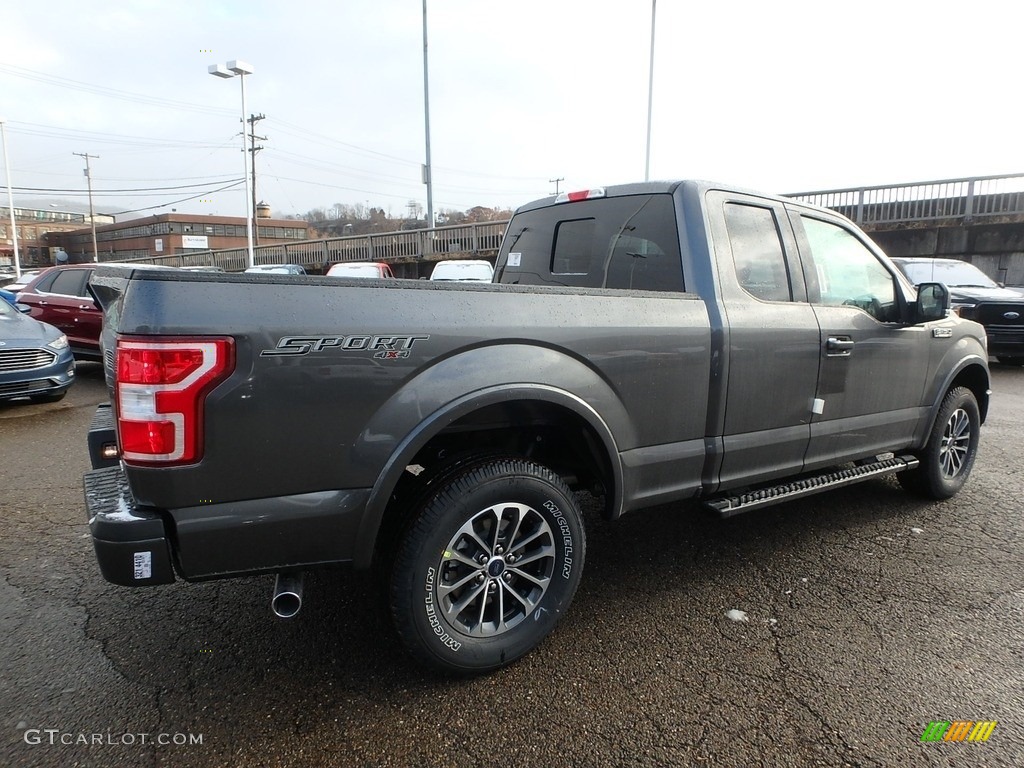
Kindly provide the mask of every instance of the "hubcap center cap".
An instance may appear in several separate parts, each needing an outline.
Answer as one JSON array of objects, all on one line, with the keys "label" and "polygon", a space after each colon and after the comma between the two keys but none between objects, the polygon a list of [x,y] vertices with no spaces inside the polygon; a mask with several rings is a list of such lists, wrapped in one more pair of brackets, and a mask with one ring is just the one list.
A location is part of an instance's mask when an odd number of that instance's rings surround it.
[{"label": "hubcap center cap", "polygon": [[504,559],[500,557],[493,557],[488,563],[486,567],[487,574],[492,578],[499,578],[505,570],[506,566]]}]

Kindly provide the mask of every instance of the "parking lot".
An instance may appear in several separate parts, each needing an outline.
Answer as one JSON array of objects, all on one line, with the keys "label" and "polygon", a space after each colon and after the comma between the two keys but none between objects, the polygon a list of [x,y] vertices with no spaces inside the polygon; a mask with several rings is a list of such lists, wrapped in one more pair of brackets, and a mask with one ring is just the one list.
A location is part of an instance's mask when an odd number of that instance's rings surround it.
[{"label": "parking lot", "polygon": [[[304,611],[290,623],[272,618],[269,607],[272,576],[134,590],[105,584],[97,569],[85,517],[80,475],[89,467],[84,437],[94,406],[104,398],[101,369],[86,363],[65,401],[48,405],[0,405],[0,766],[564,766],[677,765],[767,766],[1024,765],[1024,463],[1019,450],[1024,411],[1024,369],[993,365],[992,404],[974,473],[966,489],[949,503],[923,502],[906,495],[892,479],[877,480],[721,522],[689,506],[670,505],[608,523],[589,515],[587,570],[569,616],[539,650],[508,669],[478,679],[452,680],[426,674],[406,658],[391,634],[370,576],[326,571],[307,578]],[[997,721],[986,743],[920,741],[930,721]]]}]

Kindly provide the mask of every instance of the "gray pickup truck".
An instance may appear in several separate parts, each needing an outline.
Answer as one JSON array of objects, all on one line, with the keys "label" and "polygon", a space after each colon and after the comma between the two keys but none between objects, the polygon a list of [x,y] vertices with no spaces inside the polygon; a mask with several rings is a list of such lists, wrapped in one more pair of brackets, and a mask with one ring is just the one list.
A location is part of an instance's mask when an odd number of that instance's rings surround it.
[{"label": "gray pickup truck", "polygon": [[141,586],[265,573],[278,575],[271,605],[280,617],[299,611],[304,570],[342,564],[375,571],[386,586],[397,634],[416,659],[451,672],[478,673],[509,664],[541,643],[570,605],[584,566],[587,539],[576,491],[595,493],[609,519],[652,505],[691,499],[727,516],[893,472],[913,492],[941,500],[957,493],[971,472],[990,395],[984,328],[949,312],[949,291],[939,282],[913,286],[853,223],[833,212],[721,185],[687,181],[616,186],[547,198],[519,208],[504,235],[492,284],[329,279],[306,276],[96,272],[91,290],[105,312],[104,348],[113,404],[98,409],[88,438],[94,469],[84,477],[91,531],[101,571],[114,584]]}]

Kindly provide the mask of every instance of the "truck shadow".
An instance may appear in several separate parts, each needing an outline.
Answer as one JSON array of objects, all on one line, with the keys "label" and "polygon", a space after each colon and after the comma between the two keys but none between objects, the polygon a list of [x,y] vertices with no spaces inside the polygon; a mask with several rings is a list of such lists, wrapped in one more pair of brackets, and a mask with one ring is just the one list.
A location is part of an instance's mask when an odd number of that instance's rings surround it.
[{"label": "truck shadow", "polygon": [[[728,607],[742,595],[761,601],[782,593],[782,585],[845,568],[857,569],[858,554],[875,557],[910,540],[913,526],[927,526],[946,511],[939,504],[911,500],[893,481],[882,479],[722,521],[690,505],[670,505],[633,514],[613,523],[597,520],[593,500],[587,500],[588,557],[581,587],[567,620],[537,652],[491,678],[453,680],[424,671],[407,658],[393,634],[381,597],[384,587],[367,574],[321,570],[307,575],[303,610],[294,620],[273,619],[268,606],[273,576],[166,587],[161,592],[106,587],[90,609],[89,632],[125,676],[158,687],[166,720],[189,719],[200,710],[207,719],[223,709],[294,710],[300,722],[343,708],[347,718],[360,718],[359,707],[375,710],[405,706],[400,702],[445,690],[493,685],[492,678],[517,679],[549,666],[568,648],[585,656],[609,616],[628,621],[643,620],[641,604],[668,595],[679,610],[677,630],[684,634],[705,603]],[[136,628],[143,616],[151,630],[141,635]],[[687,617],[685,605],[695,605],[694,616]]]}]

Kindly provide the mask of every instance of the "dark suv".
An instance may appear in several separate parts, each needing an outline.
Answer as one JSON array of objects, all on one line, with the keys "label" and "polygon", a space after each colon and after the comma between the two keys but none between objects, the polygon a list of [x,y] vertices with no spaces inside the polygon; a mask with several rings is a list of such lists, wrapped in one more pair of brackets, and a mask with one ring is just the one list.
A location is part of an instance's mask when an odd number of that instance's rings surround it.
[{"label": "dark suv", "polygon": [[[30,314],[34,319],[53,325],[66,335],[76,359],[100,360],[99,338],[102,325],[102,313],[87,289],[88,280],[98,264],[92,263],[55,266],[43,271],[17,293],[17,301],[30,307]],[[110,266],[127,269],[175,269],[171,267],[145,264],[103,264],[104,268]]]},{"label": "dark suv", "polygon": [[989,354],[996,357],[1001,363],[1011,365],[1024,365],[1024,291],[999,285],[972,264],[960,260],[936,258],[892,258],[893,263],[915,284],[926,282],[942,282],[949,288],[952,308],[962,317],[981,323],[986,329]]}]

